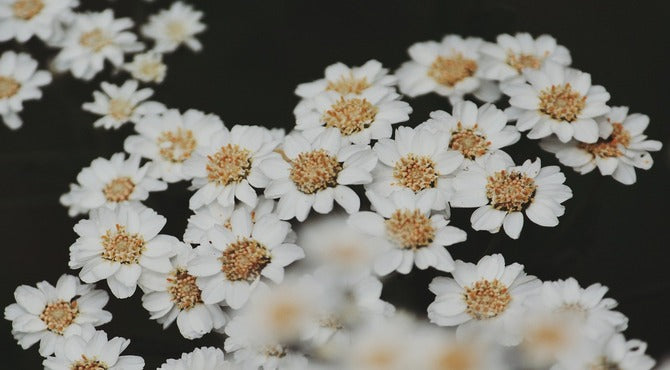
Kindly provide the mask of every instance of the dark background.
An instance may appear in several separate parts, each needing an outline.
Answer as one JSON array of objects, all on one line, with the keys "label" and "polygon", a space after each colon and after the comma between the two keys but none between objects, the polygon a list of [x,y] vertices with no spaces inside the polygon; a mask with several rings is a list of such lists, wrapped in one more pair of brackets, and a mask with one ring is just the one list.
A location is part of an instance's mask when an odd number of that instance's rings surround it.
[{"label": "dark background", "polygon": [[[406,48],[417,41],[438,40],[446,33],[479,36],[492,41],[499,32],[549,33],[571,51],[574,67],[591,73],[595,84],[603,84],[612,95],[610,105],[626,105],[651,117],[648,135],[665,143],[663,151],[653,154],[656,164],[650,171],[638,171],[638,182],[628,187],[594,173],[584,176],[564,169],[575,197],[565,203],[567,209],[557,228],[543,228],[527,221],[518,242],[507,238],[502,232],[496,235],[471,230],[469,223],[470,210],[455,210],[452,222],[468,231],[468,241],[450,248],[455,257],[474,262],[486,253],[502,252],[508,260],[525,264],[528,272],[544,279],[575,277],[585,286],[598,281],[610,287],[610,295],[620,302],[619,309],[631,319],[625,336],[649,341],[649,352],[658,359],[670,348],[668,298],[670,294],[668,234],[669,142],[667,8],[659,2],[537,1],[384,1],[293,2],[285,1],[190,1],[204,12],[208,30],[199,37],[205,48],[199,55],[183,49],[166,57],[168,72],[165,82],[157,88],[156,99],[175,109],[194,108],[218,114],[228,124],[254,124],[289,128],[294,124],[292,110],[298,100],[292,92],[298,83],[321,78],[325,66],[338,61],[357,66],[374,57],[393,70],[408,58]],[[41,101],[25,104],[24,127],[15,132],[0,126],[0,229],[3,266],[0,270],[0,306],[12,303],[15,286],[47,280],[53,283],[67,270],[68,247],[75,239],[74,224],[58,201],[82,167],[98,156],[107,157],[122,150],[122,140],[133,131],[130,124],[115,132],[92,128],[95,117],[80,108],[103,80],[121,83],[127,75],[108,70],[89,84],[66,75],[56,76]],[[141,306],[139,293],[127,300],[112,299],[106,308],[114,314],[113,322],[102,327],[112,336],[123,336],[133,341],[126,353],[144,356],[148,370],[199,345],[222,345],[222,338],[213,334],[192,342],[182,338],[174,325],[164,333]],[[436,272],[429,271],[391,278],[385,286],[385,299],[422,314],[433,297],[426,287]],[[169,218],[165,233],[181,236],[186,224],[188,197],[185,184],[176,184],[166,192],[152,194],[147,204]],[[13,340],[9,322],[0,320],[0,340],[5,368],[40,369],[41,359],[35,347],[23,352]],[[112,6],[119,16],[130,16],[139,24],[168,1],[149,4],[138,1],[99,2],[90,10]],[[409,100],[414,109],[410,122],[411,126],[424,121],[431,110],[450,109],[445,99],[431,95]],[[540,155],[545,165],[558,163],[552,156],[541,152],[535,143],[525,139],[509,150],[517,162]],[[1,44],[0,49],[25,50],[39,59],[43,69],[55,53],[34,40],[25,45]]]}]

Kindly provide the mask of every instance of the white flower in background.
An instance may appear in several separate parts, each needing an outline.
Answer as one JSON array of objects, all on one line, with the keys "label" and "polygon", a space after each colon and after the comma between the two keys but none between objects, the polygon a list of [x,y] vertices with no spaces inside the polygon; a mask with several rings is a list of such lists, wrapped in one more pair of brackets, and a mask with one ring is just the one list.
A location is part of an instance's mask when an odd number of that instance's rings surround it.
[{"label": "white flower in background", "polygon": [[647,347],[646,343],[635,339],[626,341],[622,334],[615,334],[610,337],[601,338],[595,341],[591,341],[581,345],[575,353],[569,353],[561,357],[556,365],[551,368],[551,370],[594,369],[644,370],[650,370],[655,366],[655,361],[645,353]]},{"label": "white flower in background", "polygon": [[157,369],[160,370],[233,370],[234,368],[233,364],[225,360],[223,351],[221,349],[213,347],[200,347],[188,353],[183,353],[180,359],[169,359]]},{"label": "white flower in background", "polygon": [[146,200],[150,192],[167,190],[167,184],[152,177],[147,173],[151,165],[150,163],[140,166],[141,158],[136,155],[131,155],[126,159],[124,153],[115,153],[110,159],[100,158],[94,159],[88,167],[83,168],[77,176],[77,184],[70,184],[70,191],[60,197],[60,203],[69,208],[68,213],[71,217],[88,212],[103,206],[112,209],[116,208],[119,204]]},{"label": "white flower in background", "polygon": [[466,240],[466,233],[458,228],[448,225],[449,221],[440,214],[431,215],[431,209],[434,202],[434,197],[431,193],[415,194],[409,188],[394,192],[388,199],[368,190],[366,194],[376,212],[365,211],[352,214],[348,221],[349,225],[365,233],[385,241],[385,250],[375,259],[374,270],[378,275],[386,275],[394,271],[404,274],[408,274],[414,265],[421,270],[431,267],[444,271],[451,271],[454,266],[454,261],[445,247]]},{"label": "white flower in background", "polygon": [[480,51],[483,56],[481,64],[482,76],[488,79],[502,81],[522,75],[523,70],[527,68],[537,70],[542,68],[545,63],[553,63],[563,66],[569,66],[572,62],[569,50],[561,45],[557,45],[556,39],[549,35],[542,35],[534,38],[528,33],[518,33],[514,35],[506,34],[497,35],[496,43],[486,42],[482,44]]},{"label": "white flower in background", "polygon": [[332,211],[334,200],[349,214],[358,211],[360,204],[359,196],[348,186],[372,182],[371,172],[377,162],[377,158],[368,145],[348,145],[336,129],[328,129],[311,142],[300,133],[291,134],[285,138],[280,154],[276,152],[262,161],[260,167],[264,174],[271,179],[265,190],[265,196],[272,199],[279,198],[277,212],[280,219],[289,220],[295,217],[299,221],[304,221],[312,208],[318,213],[326,214]]},{"label": "white flower in background", "polygon": [[202,291],[202,299],[205,304],[213,304],[225,301],[232,309],[238,309],[246,303],[252,290],[256,287],[262,275],[277,283],[283,281],[284,267],[305,256],[303,250],[295,244],[285,242],[291,228],[289,222],[281,221],[273,213],[263,216],[254,223],[248,209],[241,208],[234,211],[230,220],[230,229],[223,227],[216,227],[209,232],[210,243],[200,245],[197,249],[198,255],[188,263],[189,273],[197,277],[197,285]]},{"label": "white flower in background", "polygon": [[138,123],[144,116],[162,113],[166,108],[163,104],[153,101],[147,101],[153,94],[153,90],[149,88],[138,89],[138,82],[134,80],[128,80],[123,85],[119,86],[104,82],[100,83],[102,91],[93,91],[94,102],[85,102],[81,107],[86,111],[103,116],[94,122],[94,127],[103,127],[107,129],[117,129],[127,122]]},{"label": "white flower in background", "polygon": [[70,269],[82,269],[78,275],[84,282],[91,283],[106,279],[112,294],[118,298],[127,298],[133,295],[141,274],[145,270],[168,274],[173,268],[169,258],[174,255],[177,239],[171,236],[159,234],[166,222],[165,218],[148,208],[138,204],[124,204],[113,210],[104,207],[91,211],[89,219],[83,219],[75,225],[74,230],[79,236],[75,243],[70,246]]},{"label": "white flower in background", "polygon": [[65,345],[56,348],[55,356],[48,357],[43,362],[44,370],[77,370],[82,369],[129,370],[142,370],[144,367],[144,361],[140,356],[120,355],[130,343],[130,340],[119,337],[115,337],[109,340],[105,331],[95,331],[93,327],[89,326],[83,330],[80,336],[73,336],[66,339]]},{"label": "white flower in background", "polygon": [[135,54],[132,61],[123,65],[123,69],[130,73],[133,78],[146,83],[150,82],[157,83],[163,82],[168,67],[164,63],[162,54],[153,52],[146,52],[148,53]]},{"label": "white flower in background", "polygon": [[72,9],[80,4],[77,0],[0,0],[0,41],[6,41],[12,38],[21,43],[25,42],[35,35],[44,41],[50,41],[57,32],[62,20],[72,14]]},{"label": "white flower in background", "polygon": [[192,6],[188,5],[181,1],[175,1],[169,9],[164,9],[154,15],[150,16],[148,22],[142,26],[141,33],[146,37],[154,40],[155,44],[153,50],[155,52],[162,53],[175,51],[179,46],[183,44],[194,51],[201,51],[202,45],[195,36],[204,31],[207,27],[200,21],[204,13],[194,10]]},{"label": "white flower in background", "polygon": [[329,127],[338,129],[346,141],[358,144],[368,144],[374,139],[389,138],[392,134],[392,125],[408,120],[412,109],[408,103],[399,100],[400,96],[392,89],[381,86],[374,86],[363,91],[359,94],[353,94],[341,95],[334,91],[327,91],[314,97],[312,109],[306,109],[296,112],[296,124],[295,129],[303,132],[308,139],[313,139]]},{"label": "white flower in background", "polygon": [[563,215],[565,207],[560,204],[572,197],[572,190],[564,184],[565,176],[557,166],[542,167],[539,158],[532,162],[528,159],[520,166],[515,166],[511,158],[503,152],[489,156],[483,165],[472,165],[469,170],[460,172],[453,180],[454,193],[450,201],[451,207],[465,207],[476,208],[471,217],[472,227],[476,230],[485,230],[495,234],[502,227],[507,235],[514,239],[519,237],[524,221],[523,212],[532,221],[540,226],[553,227],[558,224],[558,217]]},{"label": "white flower in background", "polygon": [[435,132],[431,130],[400,127],[396,129],[394,139],[380,139],[373,147],[379,158],[379,162],[373,172],[373,182],[365,186],[366,190],[372,191],[384,197],[389,197],[393,192],[403,189],[408,189],[417,194],[430,193],[435,200],[431,207],[436,210],[443,210],[448,207],[448,203],[451,193],[451,187],[448,176],[458,169],[463,161],[463,157],[460,153],[445,146],[450,136],[448,132]]},{"label": "white flower in background", "polygon": [[6,51],[0,57],[0,114],[6,126],[12,129],[16,129],[22,126],[22,119],[17,114],[23,110],[23,101],[30,100],[39,100],[42,96],[41,87],[50,83],[52,79],[49,71],[37,70],[38,63],[27,54],[23,53],[16,53],[12,51]]},{"label": "white flower in background", "polygon": [[189,203],[190,209],[195,210],[212,202],[216,201],[223,206],[233,205],[236,198],[251,207],[256,206],[258,199],[255,188],[262,188],[267,185],[268,180],[259,169],[259,164],[263,158],[274,150],[278,143],[266,128],[258,126],[235,125],[230,131],[224,127],[212,134],[206,146],[198,147],[183,164],[183,174],[193,179],[191,189],[196,191],[191,197]]},{"label": "white flower in background", "polygon": [[140,155],[153,161],[150,172],[153,176],[161,178],[167,182],[171,183],[183,180],[189,180],[192,178],[184,173],[184,162],[190,158],[198,149],[205,150],[207,149],[212,137],[216,132],[224,130],[224,126],[219,117],[213,114],[205,114],[199,111],[191,109],[181,114],[177,109],[170,109],[159,115],[149,115],[144,117],[134,126],[139,135],[131,135],[124,141],[124,148],[128,153]]},{"label": "white flower in background", "polygon": [[582,175],[590,172],[597,167],[602,175],[610,175],[616,180],[626,185],[630,185],[636,182],[635,168],[648,169],[653,165],[653,159],[649,152],[658,151],[662,148],[662,142],[654,140],[648,140],[644,132],[649,123],[649,116],[637,113],[628,115],[628,107],[613,107],[610,112],[598,118],[600,137],[596,143],[588,144],[575,141],[564,143],[552,138],[545,139],[539,144],[544,150],[554,153],[562,164],[572,167]]},{"label": "white flower in background", "polygon": [[62,42],[62,49],[56,57],[53,65],[56,70],[60,72],[70,71],[77,78],[89,80],[104,69],[104,62],[109,61],[114,67],[120,67],[123,63],[125,54],[139,51],[143,49],[144,45],[137,41],[137,36],[128,30],[133,27],[133,21],[129,18],[123,18],[115,19],[113,11],[109,9],[98,13],[83,13],[77,14],[71,26],[69,26]]},{"label": "white flower in background", "polygon": [[610,108],[606,104],[611,95],[601,86],[591,85],[591,75],[580,71],[553,64],[547,64],[540,70],[527,69],[522,72],[525,80],[520,80],[500,87],[510,98],[509,102],[511,106],[505,111],[511,118],[516,120],[516,127],[521,131],[529,131],[527,135],[530,139],[537,139],[549,136],[553,133],[563,142],[567,142],[572,138],[585,143],[593,143],[597,141],[599,132],[595,117],[599,116],[608,112]]},{"label": "white flower in background", "polygon": [[17,302],[6,307],[4,313],[6,319],[12,321],[12,334],[22,348],[26,349],[39,341],[40,345],[39,353],[44,357],[51,355],[57,347],[63,345],[66,338],[81,333],[82,327],[87,325],[98,326],[108,323],[112,319],[112,315],[108,311],[102,310],[109,300],[106,292],[102,290],[96,290],[93,285],[81,284],[78,278],[70,275],[62,275],[54,286],[45,281],[37,283],[35,287],[24,285],[19,286],[13,294]]},{"label": "white flower in background", "polygon": [[151,313],[151,319],[155,319],[166,328],[176,320],[179,331],[186,339],[195,339],[224,326],[228,319],[219,304],[204,304],[201,298],[202,291],[196,284],[196,277],[190,274],[187,265],[195,256],[195,252],[190,246],[183,243],[178,243],[175,249],[177,254],[171,259],[173,269],[167,273],[145,271],[140,277],[140,285],[148,291],[142,296],[142,306]]},{"label": "white flower in background", "polygon": [[435,301],[428,306],[428,316],[431,322],[441,326],[458,326],[457,333],[461,338],[469,338],[473,335],[484,333],[505,346],[518,344],[521,340],[519,324],[525,313],[524,303],[528,298],[537,293],[542,283],[535,277],[528,275],[523,271],[523,265],[516,263],[506,266],[502,254],[484,256],[476,265],[456,260],[454,269],[451,273],[454,278],[436,277],[429,286],[430,291],[436,295]]}]

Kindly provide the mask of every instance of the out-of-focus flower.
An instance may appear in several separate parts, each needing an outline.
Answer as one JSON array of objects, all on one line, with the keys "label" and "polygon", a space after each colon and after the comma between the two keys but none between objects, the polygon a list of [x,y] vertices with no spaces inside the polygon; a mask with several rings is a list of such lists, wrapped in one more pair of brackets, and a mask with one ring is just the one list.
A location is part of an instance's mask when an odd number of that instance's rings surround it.
[{"label": "out-of-focus flower", "polygon": [[58,32],[61,22],[72,15],[72,9],[80,4],[78,0],[0,0],[0,41],[5,41],[13,39],[21,43],[28,41],[31,37],[36,36],[45,41],[51,41]]},{"label": "out-of-focus flower", "polygon": [[650,370],[654,367],[655,361],[645,353],[647,347],[646,343],[635,339],[627,341],[622,334],[615,334],[612,336],[603,338],[585,343],[579,346],[578,350],[567,354],[561,357],[556,365],[551,368],[551,370],[594,369],[646,370]]},{"label": "out-of-focus flower", "polygon": [[169,359],[157,369],[160,370],[232,370],[235,368],[232,363],[224,359],[224,354],[221,349],[212,347],[200,347],[188,353],[183,353],[180,359]]},{"label": "out-of-focus flower", "polygon": [[166,108],[163,104],[153,101],[147,101],[153,94],[153,90],[149,88],[138,89],[138,82],[134,80],[129,80],[120,86],[114,85],[106,82],[102,82],[101,87],[102,91],[94,91],[93,96],[95,101],[85,103],[81,106],[84,110],[101,116],[103,116],[94,122],[94,127],[103,127],[107,129],[117,129],[127,122],[138,123],[143,117],[164,112]]},{"label": "out-of-focus flower", "polygon": [[146,83],[146,82],[161,83],[165,78],[167,67],[163,62],[162,54],[153,52],[143,53],[134,55],[132,62],[123,65],[123,69],[129,72],[133,78]]},{"label": "out-of-focus flower", "polygon": [[41,99],[42,95],[40,88],[51,82],[51,75],[48,71],[37,70],[38,63],[27,54],[23,53],[16,53],[12,51],[6,51],[0,57],[0,114],[6,126],[12,129],[16,129],[22,126],[23,121],[17,114],[23,110],[23,102],[27,100],[32,100]]},{"label": "out-of-focus flower", "polygon": [[164,9],[154,15],[150,16],[147,24],[143,25],[141,31],[144,36],[154,40],[155,44],[152,50],[159,53],[172,52],[176,50],[179,46],[183,44],[194,51],[201,51],[202,45],[195,36],[203,31],[207,28],[201,21],[203,14],[201,11],[196,11],[192,6],[180,1],[175,1],[169,9]]}]

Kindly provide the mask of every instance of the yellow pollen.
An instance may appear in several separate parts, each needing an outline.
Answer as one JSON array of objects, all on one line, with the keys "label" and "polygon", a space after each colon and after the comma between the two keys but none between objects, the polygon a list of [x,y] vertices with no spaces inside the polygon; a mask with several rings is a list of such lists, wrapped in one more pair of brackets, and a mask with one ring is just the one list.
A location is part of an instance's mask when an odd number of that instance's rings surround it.
[{"label": "yellow pollen", "polygon": [[326,127],[334,127],[340,130],[342,136],[348,136],[362,131],[370,126],[374,120],[377,114],[379,109],[366,99],[353,98],[347,99],[342,97],[323,114],[322,119]]},{"label": "yellow pollen", "polygon": [[182,310],[188,310],[200,303],[202,303],[201,296],[201,290],[196,284],[196,278],[183,269],[179,269],[169,274],[171,275],[167,278],[168,284],[168,292],[171,296],[171,300]]},{"label": "yellow pollen", "polygon": [[532,330],[526,335],[526,340],[530,346],[548,349],[560,349],[565,345],[567,340],[564,328],[557,323],[550,323],[552,324],[540,325]]},{"label": "yellow pollen", "polygon": [[386,228],[388,235],[402,248],[415,250],[430,245],[435,237],[435,230],[431,223],[431,220],[419,210],[396,210],[389,219],[385,220]]},{"label": "yellow pollen", "polygon": [[169,22],[166,26],[166,33],[169,38],[173,41],[177,42],[181,42],[185,40],[187,36],[186,29],[182,21],[176,20]]},{"label": "yellow pollen", "polygon": [[127,121],[130,117],[134,111],[135,107],[132,102],[125,99],[114,98],[109,101],[108,106],[108,114],[113,118],[118,121]]},{"label": "yellow pollen", "polygon": [[363,368],[368,369],[389,369],[393,364],[396,360],[398,356],[392,348],[383,347],[379,348],[374,348],[373,352],[366,355],[363,359]]},{"label": "yellow pollen", "polygon": [[78,301],[68,302],[61,300],[48,304],[39,316],[39,317],[45,324],[48,330],[53,332],[59,335],[63,335],[65,330],[74,322],[79,313],[77,302]]},{"label": "yellow pollen", "polygon": [[542,63],[542,59],[530,54],[520,54],[508,53],[506,63],[510,66],[514,68],[520,73],[521,73],[523,69],[528,68],[535,69],[539,69]]},{"label": "yellow pollen", "polygon": [[585,143],[578,143],[578,147],[592,154],[593,156],[602,158],[621,157],[623,154],[619,148],[619,144],[627,148],[630,144],[631,138],[630,134],[626,131],[621,123],[613,123],[613,133],[606,139],[599,138],[597,142],[589,144]]},{"label": "yellow pollen", "polygon": [[575,91],[573,91],[569,83],[564,85],[553,85],[542,90],[539,95],[539,110],[553,119],[560,121],[574,122],[586,104],[586,97]]},{"label": "yellow pollen", "polygon": [[428,76],[432,78],[440,84],[452,87],[461,81],[474,75],[478,67],[475,61],[464,57],[459,53],[452,57],[448,57],[438,56],[428,69]]},{"label": "yellow pollen", "polygon": [[158,61],[144,61],[140,66],[138,70],[139,75],[143,76],[148,79],[152,80],[156,80],[162,74],[163,70],[163,66],[162,62]]},{"label": "yellow pollen", "polygon": [[513,171],[509,172],[504,169],[487,178],[486,195],[494,209],[509,212],[516,212],[525,210],[533,201],[537,188],[534,180],[526,175],[519,172]]},{"label": "yellow pollen", "polygon": [[130,177],[118,177],[106,184],[102,191],[107,201],[112,202],[121,202],[129,200],[135,188],[135,184]]},{"label": "yellow pollen", "polygon": [[107,260],[124,264],[137,264],[145,248],[145,242],[142,236],[138,234],[131,234],[126,231],[125,226],[117,224],[114,230],[107,230],[105,235],[102,236],[102,241],[103,251],[101,257]]},{"label": "yellow pollen", "polygon": [[232,281],[242,281],[240,280],[252,281],[259,277],[262,270],[266,266],[271,262],[271,255],[268,249],[262,244],[254,239],[244,238],[240,238],[235,242],[228,245],[219,260],[222,264],[222,271],[225,275],[227,280]]},{"label": "yellow pollen", "polygon": [[436,169],[436,164],[430,157],[418,155],[411,153],[397,160],[393,170],[393,175],[397,182],[396,184],[410,189],[416,192],[424,189],[436,187],[439,174]]},{"label": "yellow pollen", "polygon": [[188,159],[196,148],[197,144],[192,131],[187,129],[177,128],[176,131],[163,131],[157,140],[160,155],[167,160],[176,163],[180,163]]},{"label": "yellow pollen", "polygon": [[250,172],[252,164],[251,159],[251,153],[249,150],[242,148],[236,144],[228,144],[221,147],[218,152],[207,157],[209,161],[206,168],[208,173],[208,178],[210,182],[214,182],[224,186],[232,183],[236,183],[246,179]]},{"label": "yellow pollen", "polygon": [[44,7],[44,4],[42,0],[16,0],[12,5],[12,10],[15,17],[26,21],[31,19],[41,12]]},{"label": "yellow pollen", "polygon": [[266,355],[270,357],[282,358],[286,356],[286,351],[279,345],[273,345],[275,346],[270,346],[266,347],[265,352]]},{"label": "yellow pollen", "polygon": [[17,81],[11,77],[0,76],[0,99],[9,98],[13,96],[20,90],[21,84]]},{"label": "yellow pollen", "polygon": [[588,364],[586,370],[620,370],[621,368],[618,363],[613,362],[603,356],[601,356],[594,362],[590,364]]},{"label": "yellow pollen", "polygon": [[437,370],[469,370],[477,368],[476,354],[474,353],[463,345],[457,345],[455,346],[451,346],[447,348],[439,354],[436,360],[435,365],[432,369]]},{"label": "yellow pollen", "polygon": [[70,370],[108,370],[109,368],[107,364],[102,361],[98,360],[94,358],[88,358],[84,355],[82,355],[82,359],[77,361],[71,365]]},{"label": "yellow pollen", "polygon": [[344,327],[340,319],[334,315],[329,315],[325,317],[324,317],[319,320],[319,323],[320,327],[325,328],[329,328],[335,330],[339,330],[343,328]]},{"label": "yellow pollen", "polygon": [[340,94],[340,95],[355,94],[357,95],[362,93],[366,89],[371,86],[368,82],[366,77],[358,79],[354,77],[352,73],[347,76],[341,76],[338,80],[334,81],[328,81],[328,84],[325,90],[334,91]]},{"label": "yellow pollen", "polygon": [[453,132],[450,140],[449,147],[450,148],[461,152],[465,158],[473,160],[487,153],[491,143],[485,136],[476,132],[478,126],[476,123],[473,128],[463,128],[460,122],[457,125],[457,131]]},{"label": "yellow pollen", "polygon": [[309,152],[300,153],[296,159],[291,162],[290,178],[294,183],[299,191],[307,194],[311,194],[329,187],[333,187],[337,185],[337,177],[342,168],[342,164],[338,162],[336,157],[329,155],[323,148]]},{"label": "yellow pollen", "polygon": [[83,33],[79,41],[81,45],[90,49],[95,52],[99,52],[105,47],[111,44],[112,40],[99,28],[96,28],[91,31]]},{"label": "yellow pollen", "polygon": [[496,279],[491,281],[487,280],[480,280],[476,282],[471,286],[465,288],[464,299],[467,306],[466,312],[473,318],[477,320],[481,320],[493,318],[504,312],[511,301],[511,297],[506,286]]}]

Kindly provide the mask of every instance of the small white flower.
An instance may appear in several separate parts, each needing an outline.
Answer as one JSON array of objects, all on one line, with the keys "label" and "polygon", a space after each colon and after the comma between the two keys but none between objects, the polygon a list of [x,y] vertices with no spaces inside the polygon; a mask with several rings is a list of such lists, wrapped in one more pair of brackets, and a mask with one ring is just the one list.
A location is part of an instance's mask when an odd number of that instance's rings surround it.
[{"label": "small white flower", "polygon": [[194,51],[200,51],[203,45],[197,40],[195,36],[204,31],[207,27],[200,21],[204,13],[194,10],[192,6],[188,5],[181,1],[175,1],[169,9],[163,9],[158,13],[149,17],[148,23],[142,26],[141,32],[144,36],[154,40],[155,44],[153,51],[162,53],[175,51],[181,44],[185,44],[189,48]]},{"label": "small white flower", "polygon": [[163,82],[167,70],[167,66],[163,62],[162,54],[153,52],[146,52],[148,53],[135,54],[132,61],[123,65],[123,69],[130,73],[134,79],[136,79],[146,83],[150,82],[157,83]]},{"label": "small white flower", "polygon": [[265,190],[265,196],[272,199],[279,198],[277,212],[280,219],[289,220],[295,217],[299,221],[305,220],[311,209],[323,214],[332,212],[334,200],[349,214],[358,211],[360,204],[359,196],[348,186],[372,182],[371,172],[376,163],[377,158],[368,145],[348,145],[336,129],[327,129],[311,142],[298,132],[287,136],[281,149],[282,155],[275,153],[262,161],[260,167],[264,174],[271,179]]},{"label": "small white flower", "polygon": [[192,109],[180,114],[178,110],[170,109],[160,115],[151,115],[143,117],[135,126],[135,130],[140,134],[129,136],[124,143],[124,148],[128,153],[140,155],[152,161],[151,174],[171,183],[183,180],[189,180],[192,178],[184,173],[184,164],[198,149],[203,150],[207,149],[212,137],[216,132],[225,130],[224,126],[219,117],[213,114],[206,114]]},{"label": "small white flower", "polygon": [[108,311],[102,310],[109,300],[106,292],[102,290],[96,290],[93,285],[83,284],[76,277],[69,275],[62,275],[54,286],[45,281],[37,283],[35,287],[21,285],[15,290],[14,295],[16,302],[6,307],[4,313],[6,319],[12,321],[12,334],[22,348],[26,349],[39,341],[40,345],[39,353],[44,357],[51,355],[57,347],[63,345],[66,338],[81,333],[82,327],[87,325],[100,326],[110,321],[113,317]]},{"label": "small white flower", "polygon": [[28,41],[31,37],[35,35],[44,41],[50,41],[57,32],[62,20],[72,14],[72,9],[80,4],[78,0],[0,0],[0,41],[6,41],[13,38],[17,41],[21,43]]},{"label": "small white flower", "polygon": [[217,304],[204,304],[201,298],[202,292],[196,284],[196,277],[190,274],[187,265],[195,257],[195,253],[189,245],[179,243],[176,247],[176,254],[171,260],[172,270],[167,273],[145,271],[140,277],[140,285],[149,291],[142,298],[142,306],[151,313],[151,319],[155,319],[166,328],[176,320],[180,332],[186,339],[196,339],[214,330],[221,328],[227,322],[227,318],[221,307]]},{"label": "small white flower", "polygon": [[137,40],[137,36],[128,30],[133,26],[133,21],[129,18],[123,18],[115,19],[112,10],[108,9],[98,13],[83,13],[76,15],[72,25],[68,27],[62,43],[62,49],[54,61],[54,67],[57,71],[64,72],[69,70],[77,78],[88,80],[92,79],[95,75],[104,69],[104,64],[106,60],[116,67],[123,65],[124,54],[142,50],[145,46]]},{"label": "small white flower", "polygon": [[171,236],[159,234],[166,222],[165,218],[159,215],[154,211],[138,204],[124,204],[113,210],[104,207],[91,211],[89,219],[83,219],[75,225],[74,230],[79,236],[75,243],[70,246],[70,268],[75,269],[82,268],[79,275],[84,282],[90,283],[106,279],[112,293],[118,298],[128,298],[135,292],[138,280],[144,270],[168,274],[173,269],[170,259],[174,254],[174,248],[178,240]]},{"label": "small white flower", "polygon": [[582,175],[590,172],[597,167],[602,175],[610,175],[616,180],[626,185],[630,185],[636,182],[635,168],[648,169],[653,165],[653,159],[648,152],[659,151],[662,147],[662,142],[654,140],[648,140],[644,132],[649,123],[649,116],[641,114],[628,114],[628,107],[613,107],[611,111],[604,116],[598,118],[600,137],[596,143],[588,144],[572,141],[564,143],[552,138],[544,139],[540,144],[543,149],[556,154],[556,156],[562,164],[572,167]]},{"label": "small white flower", "polygon": [[542,167],[539,158],[532,162],[528,159],[520,166],[515,166],[511,158],[501,150],[487,158],[483,165],[473,165],[466,171],[460,172],[453,180],[454,193],[450,202],[452,207],[477,207],[470,218],[474,230],[484,230],[494,233],[499,232],[502,225],[506,234],[515,240],[519,237],[524,221],[523,212],[532,221],[540,226],[553,227],[558,224],[558,217],[563,215],[565,207],[560,204],[572,197],[572,190],[564,184],[565,176],[557,166]]},{"label": "small white flower", "polygon": [[408,274],[414,265],[421,270],[431,267],[444,271],[451,271],[454,266],[454,261],[445,247],[466,240],[466,232],[452,226],[447,226],[449,222],[443,215],[437,214],[431,216],[431,208],[434,203],[434,193],[428,193],[416,194],[407,188],[394,192],[388,199],[368,190],[366,194],[376,212],[363,211],[351,215],[348,221],[349,225],[365,233],[376,237],[385,242],[385,250],[375,260],[374,269],[377,274],[386,275],[394,271],[404,274]]},{"label": "small white flower", "polygon": [[180,359],[169,359],[157,369],[159,370],[233,370],[234,366],[230,362],[225,360],[223,351],[221,349],[212,347],[200,347],[202,348],[197,348],[193,351],[188,353],[183,353]]},{"label": "small white flower", "polygon": [[48,357],[44,360],[43,365],[46,370],[89,369],[122,370],[142,370],[144,367],[144,361],[140,356],[122,355],[121,354],[131,342],[127,338],[115,337],[108,341],[107,334],[103,331],[95,331],[93,327],[89,326],[84,329],[80,336],[73,336],[66,339],[64,346],[56,348],[55,356]]},{"label": "small white flower", "polygon": [[39,100],[42,96],[41,87],[50,83],[52,79],[49,71],[37,70],[38,63],[27,54],[10,51],[6,51],[0,57],[0,114],[6,126],[12,129],[16,129],[22,126],[22,121],[18,114],[23,110],[23,101],[30,100]]},{"label": "small white flower", "polygon": [[70,191],[60,197],[60,203],[69,208],[68,213],[71,217],[88,212],[103,206],[113,209],[119,204],[146,200],[150,192],[167,190],[167,184],[154,178],[147,173],[151,164],[140,165],[141,158],[136,155],[131,155],[126,159],[124,153],[115,153],[110,159],[98,158],[92,161],[89,167],[84,167],[77,176],[77,184],[70,184]]},{"label": "small white flower", "polygon": [[138,123],[144,116],[155,114],[159,114],[167,109],[163,104],[153,101],[147,101],[153,94],[153,90],[149,88],[138,89],[138,82],[134,80],[129,80],[120,86],[114,85],[106,82],[102,82],[101,87],[102,91],[94,91],[93,96],[95,101],[85,103],[81,106],[85,110],[101,116],[103,116],[94,122],[94,127],[103,127],[107,129],[117,129],[127,122]]},{"label": "small white flower", "polygon": [[626,341],[622,334],[615,334],[610,337],[601,338],[581,345],[575,353],[569,353],[561,357],[556,365],[551,368],[551,370],[594,369],[646,370],[650,370],[655,366],[655,361],[645,353],[647,347],[646,343],[635,339]]},{"label": "small white flower", "polygon": [[434,278],[429,287],[430,291],[436,295],[436,299],[428,308],[428,316],[431,322],[441,326],[458,326],[457,333],[461,338],[468,338],[472,335],[484,333],[504,345],[517,345],[521,339],[519,324],[525,313],[524,301],[537,292],[542,283],[536,277],[524,274],[523,265],[516,263],[506,266],[502,255],[496,254],[483,257],[477,264],[467,263],[459,260],[455,262],[455,268],[451,273],[453,278],[440,277]]},{"label": "small white flower", "polygon": [[610,108],[606,104],[611,95],[601,86],[591,85],[591,74],[568,68],[548,62],[541,70],[525,69],[523,73],[524,79],[500,87],[510,98],[509,102],[511,106],[505,111],[511,118],[516,119],[516,126],[521,132],[530,130],[527,136],[531,139],[537,139],[549,136],[554,132],[562,142],[567,142],[572,138],[585,143],[593,143],[597,141],[599,132],[597,123],[594,118],[608,112]]},{"label": "small white flower", "polygon": [[254,223],[248,209],[240,208],[233,212],[230,222],[230,229],[223,227],[216,227],[209,232],[210,243],[200,245],[197,250],[199,255],[189,262],[188,269],[191,274],[197,277],[197,285],[202,289],[202,299],[205,304],[213,304],[225,301],[231,308],[238,309],[245,304],[251,292],[259,283],[262,275],[277,283],[283,280],[285,266],[305,256],[303,250],[295,244],[285,243],[291,229],[289,222],[281,221],[273,214],[267,214]]}]

